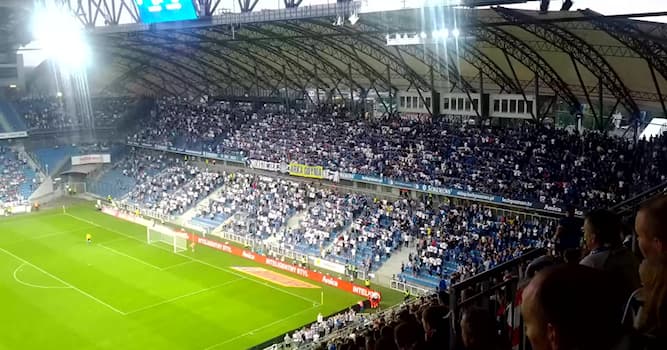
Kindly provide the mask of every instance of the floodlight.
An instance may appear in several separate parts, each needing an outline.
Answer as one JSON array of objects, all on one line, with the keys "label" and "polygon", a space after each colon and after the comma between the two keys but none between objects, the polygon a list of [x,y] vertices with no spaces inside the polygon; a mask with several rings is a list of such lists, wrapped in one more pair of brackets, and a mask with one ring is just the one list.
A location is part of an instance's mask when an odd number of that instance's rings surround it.
[{"label": "floodlight", "polygon": [[56,94],[57,97],[62,97],[63,96],[62,92],[58,91]]},{"label": "floodlight", "polygon": [[453,29],[452,34],[455,38],[458,38],[460,34],[460,32],[458,28],[454,28],[456,29]]},{"label": "floodlight", "polygon": [[355,12],[353,12],[349,17],[348,19],[351,25],[352,25],[356,24],[359,19],[359,17],[357,13]]},{"label": "floodlight", "polygon": [[446,39],[449,37],[449,30],[445,28],[440,31],[440,36]]},{"label": "floodlight", "polygon": [[423,31],[420,33],[420,37],[423,39],[426,39],[427,38],[427,34]]},{"label": "floodlight", "polygon": [[9,87],[10,88],[14,89],[15,88],[18,86],[14,84],[10,84]]},{"label": "floodlight", "polygon": [[79,69],[84,68],[89,61],[90,52],[83,35],[81,25],[70,13],[63,9],[54,7],[52,8],[42,8],[36,9],[33,17],[32,30],[34,37],[38,41],[48,58],[55,60],[57,63],[71,69]]},{"label": "floodlight", "polygon": [[431,34],[432,39],[433,38],[437,38],[439,35],[439,31],[437,30],[433,30]]}]

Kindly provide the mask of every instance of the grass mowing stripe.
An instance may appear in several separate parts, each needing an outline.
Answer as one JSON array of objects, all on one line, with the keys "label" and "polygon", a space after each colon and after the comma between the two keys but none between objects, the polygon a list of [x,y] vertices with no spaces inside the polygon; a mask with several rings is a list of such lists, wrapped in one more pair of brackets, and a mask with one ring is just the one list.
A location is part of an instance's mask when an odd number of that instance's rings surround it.
[{"label": "grass mowing stripe", "polygon": [[270,327],[274,325],[285,321],[296,316],[314,309],[320,306],[313,306],[303,310],[281,319],[272,322],[260,327],[254,329],[240,335],[234,337],[222,342],[212,345],[202,350],[209,350],[217,348],[223,345],[225,345],[234,341],[253,334],[262,330]]},{"label": "grass mowing stripe", "polygon": [[195,261],[189,260],[187,261],[183,261],[185,262],[178,263],[162,268],[163,272],[165,270],[168,270],[177,267],[192,263]]},{"label": "grass mowing stripe", "polygon": [[17,260],[21,261],[25,264],[29,265],[43,273],[49,276],[63,284],[66,285],[84,295],[97,302],[118,313],[125,316],[125,312],[122,311],[101,300],[90,294],[80,289],[56,276],[41,268],[18,256],[0,247],[0,251],[1,251]]},{"label": "grass mowing stripe", "polygon": [[10,245],[28,242],[32,241],[51,237],[68,234],[77,232],[85,230],[87,230],[90,228],[82,228],[78,229],[64,231],[62,231],[47,233],[42,235],[34,236],[29,237],[31,238],[12,241],[10,241],[3,244],[5,245]]},{"label": "grass mowing stripe", "polygon": [[112,248],[106,246],[101,243],[98,243],[97,246],[101,247],[118,255],[126,257],[140,263],[158,270],[162,271],[163,269],[157,266],[147,262],[142,259],[138,258],[135,257]]},{"label": "grass mowing stripe", "polygon": [[126,315],[128,315],[136,313],[166,304],[185,298],[206,292],[228,285],[243,279],[239,278],[230,281],[199,290],[179,296],[153,304],[134,310],[127,312]]},{"label": "grass mowing stripe", "polygon": [[[319,305],[319,301],[313,300],[289,291],[273,286],[266,282],[258,280],[226,268],[221,267],[180,253],[173,253],[175,254],[187,258],[191,260],[218,270],[232,274],[236,276],[270,288],[295,297],[312,303],[315,305]],[[65,212],[64,215],[71,217],[75,219],[104,229],[108,231],[113,232],[146,244],[144,241],[116,230],[104,227],[91,221]],[[157,245],[151,245],[157,248],[170,252],[174,252],[170,249],[167,249]]]}]

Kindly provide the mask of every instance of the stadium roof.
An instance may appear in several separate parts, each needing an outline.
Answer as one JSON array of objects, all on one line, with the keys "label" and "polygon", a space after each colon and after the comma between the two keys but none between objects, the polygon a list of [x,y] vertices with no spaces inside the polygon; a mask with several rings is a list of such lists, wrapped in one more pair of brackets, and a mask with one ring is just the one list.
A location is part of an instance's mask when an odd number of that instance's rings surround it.
[{"label": "stadium roof", "polygon": [[[584,104],[591,106],[614,105],[626,115],[637,115],[640,110],[655,109],[667,114],[664,96],[667,92],[667,24],[642,21],[621,16],[602,16],[590,10],[540,13],[499,7],[490,9],[457,9],[455,14],[461,34],[458,42],[447,45],[439,44],[387,46],[387,35],[409,33],[417,35],[434,31],[433,19],[443,15],[444,9],[408,9],[384,12],[362,13],[358,22],[352,25],[344,19],[358,8],[358,3],[336,4],[215,16],[191,22],[151,25],[134,24],[95,30],[94,50],[98,56],[109,60],[105,65],[113,69],[113,79],[105,79],[104,91],[115,93],[137,93],[200,96],[248,95],[283,96],[285,89],[302,96],[304,90],[317,88],[347,97],[352,89],[360,96],[407,90],[476,93],[480,91],[528,94],[553,95],[572,107]],[[339,15],[343,18],[344,25],[333,25]]]}]

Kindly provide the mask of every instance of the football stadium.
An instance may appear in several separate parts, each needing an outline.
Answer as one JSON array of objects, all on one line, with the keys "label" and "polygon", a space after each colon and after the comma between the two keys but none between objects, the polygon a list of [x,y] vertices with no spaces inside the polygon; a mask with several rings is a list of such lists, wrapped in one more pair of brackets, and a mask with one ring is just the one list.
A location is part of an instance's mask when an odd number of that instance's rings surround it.
[{"label": "football stadium", "polygon": [[282,350],[667,350],[667,4],[661,0],[609,1],[585,0],[281,0],[0,0],[0,350],[75,349]]}]

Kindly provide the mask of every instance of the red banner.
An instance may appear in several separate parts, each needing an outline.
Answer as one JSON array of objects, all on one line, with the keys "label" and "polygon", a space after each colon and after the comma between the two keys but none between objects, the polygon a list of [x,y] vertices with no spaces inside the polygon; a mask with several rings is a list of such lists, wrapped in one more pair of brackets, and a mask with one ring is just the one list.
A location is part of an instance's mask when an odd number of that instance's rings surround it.
[{"label": "red banner", "polygon": [[238,256],[263,264],[285,271],[289,272],[316,282],[320,282],[333,287],[368,298],[375,294],[379,297],[380,293],[370,289],[333,277],[317,272],[306,269],[252,252],[241,248],[206,238],[201,237],[193,234],[189,238],[197,243],[225,252]]}]

